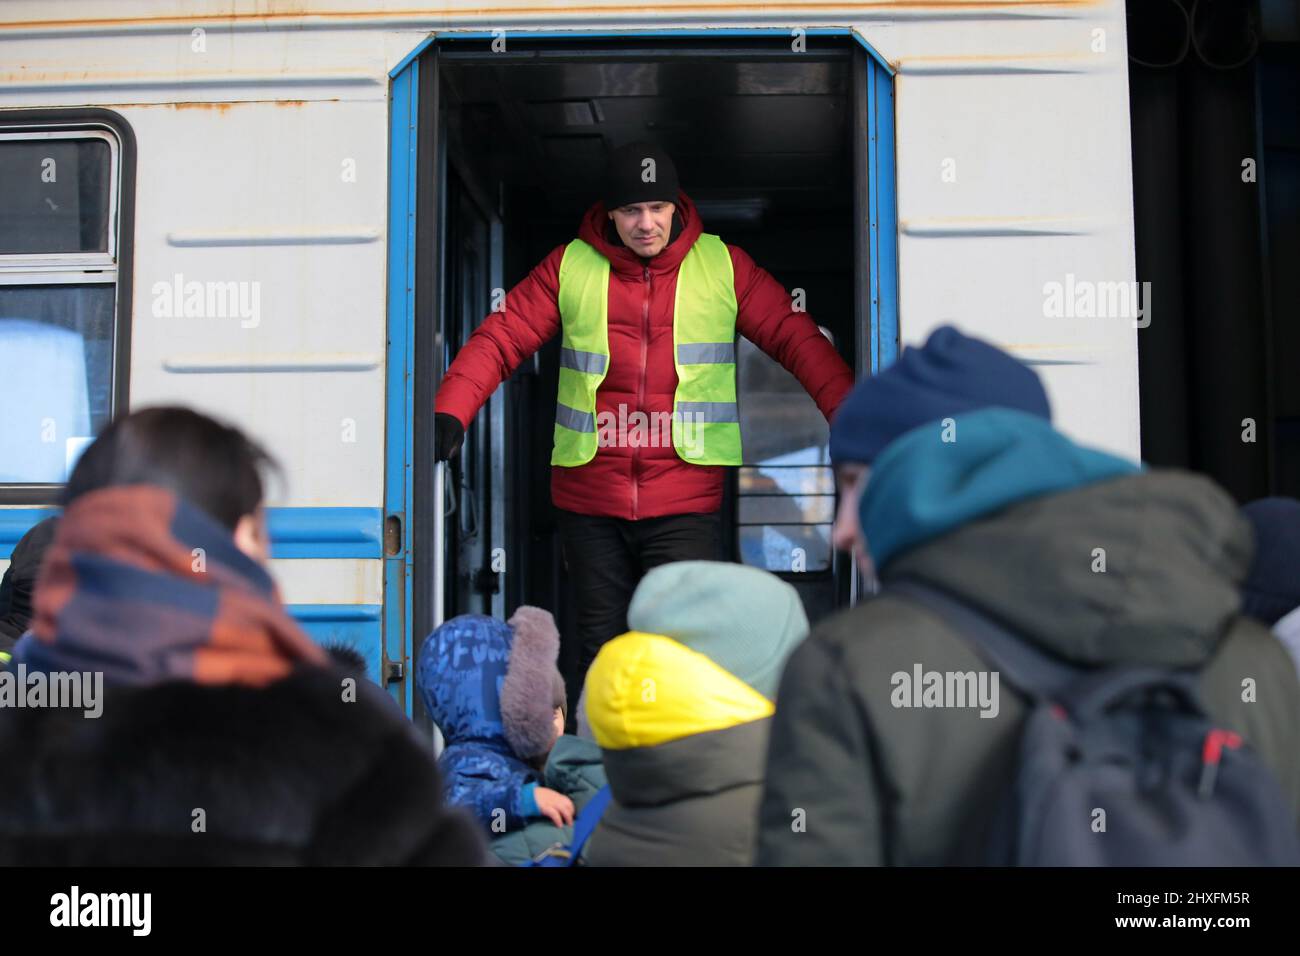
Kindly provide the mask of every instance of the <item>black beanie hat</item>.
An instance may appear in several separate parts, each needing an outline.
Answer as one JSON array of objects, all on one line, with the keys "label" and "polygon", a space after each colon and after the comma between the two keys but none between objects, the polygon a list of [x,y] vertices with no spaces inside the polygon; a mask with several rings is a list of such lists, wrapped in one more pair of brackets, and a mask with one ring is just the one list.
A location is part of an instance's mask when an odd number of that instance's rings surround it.
[{"label": "black beanie hat", "polygon": [[604,202],[607,211],[632,203],[657,201],[676,202],[679,189],[677,173],[674,163],[664,150],[647,141],[637,141],[617,148],[610,154],[606,170]]}]

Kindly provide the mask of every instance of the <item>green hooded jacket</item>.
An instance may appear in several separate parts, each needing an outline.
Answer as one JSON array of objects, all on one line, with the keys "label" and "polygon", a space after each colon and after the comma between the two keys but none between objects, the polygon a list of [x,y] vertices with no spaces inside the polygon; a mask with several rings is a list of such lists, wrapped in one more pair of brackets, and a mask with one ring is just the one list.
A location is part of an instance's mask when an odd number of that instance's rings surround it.
[{"label": "green hooded jacket", "polygon": [[[606,783],[601,751],[593,741],[570,735],[562,735],[557,740],[549,756],[539,785],[560,792],[572,800],[576,815]],[[518,830],[511,831],[492,840],[488,849],[502,862],[509,865],[521,865],[535,858],[549,848],[568,845],[573,840],[573,826],[557,827],[544,817]]]},{"label": "green hooded jacket", "polygon": [[[1080,665],[1133,664],[1199,668],[1202,700],[1217,724],[1239,732],[1276,774],[1300,819],[1300,684],[1284,647],[1266,628],[1239,615],[1239,584],[1247,572],[1253,547],[1250,530],[1231,498],[1206,478],[1178,471],[1141,471],[1114,458],[1080,448],[1032,417],[1000,409],[957,417],[957,442],[943,449],[925,425],[891,445],[874,464],[862,505],[864,534],[880,568],[883,594],[824,621],[792,657],[783,675],[772,732],[760,824],[760,865],[941,865],[976,862],[996,806],[1015,772],[1019,731],[1029,710],[1024,699],[1004,685],[996,717],[983,718],[977,709],[895,707],[892,676],[901,671],[977,671],[988,668],[971,644],[932,611],[888,592],[890,580],[907,575],[945,591],[1055,655]],[[1254,683],[1254,701],[1242,700],[1247,680]]]}]

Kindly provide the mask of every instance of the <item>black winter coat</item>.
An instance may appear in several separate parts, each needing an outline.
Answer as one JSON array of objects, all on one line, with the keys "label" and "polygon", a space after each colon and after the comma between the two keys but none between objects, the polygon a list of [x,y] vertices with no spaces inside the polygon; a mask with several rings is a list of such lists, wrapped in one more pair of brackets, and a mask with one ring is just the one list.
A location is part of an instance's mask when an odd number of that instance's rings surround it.
[{"label": "black winter coat", "polygon": [[439,775],[429,748],[381,689],[357,679],[355,701],[344,702],[343,681],[350,673],[334,668],[305,668],[263,689],[175,682],[140,688],[104,688],[102,715],[95,720],[69,709],[0,709],[0,865],[473,865],[486,861],[486,850],[472,819],[443,806]]}]

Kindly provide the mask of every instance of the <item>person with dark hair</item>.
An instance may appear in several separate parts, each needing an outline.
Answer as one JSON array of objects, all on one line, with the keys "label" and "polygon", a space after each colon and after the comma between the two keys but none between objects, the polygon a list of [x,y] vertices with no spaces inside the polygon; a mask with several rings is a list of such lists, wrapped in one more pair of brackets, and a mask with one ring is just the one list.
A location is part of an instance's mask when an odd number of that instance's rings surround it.
[{"label": "person with dark hair", "polygon": [[852,371],[801,305],[745,251],[706,231],[696,205],[680,187],[673,159],[653,142],[631,142],[610,152],[602,196],[586,210],[574,240],[554,248],[508,295],[462,347],[439,384],[435,412],[435,456],[440,462],[456,454],[469,425],[500,383],[558,333],[561,342],[553,436],[551,491],[577,616],[577,628],[565,634],[565,676],[572,702],[582,687],[584,674],[604,642],[627,629],[627,608],[640,578],[652,568],[677,560],[724,560],[720,513],[726,469],[744,462],[737,398],[736,338],[743,335],[795,376],[828,422],[853,385]]},{"label": "person with dark hair", "polygon": [[0,580],[0,664],[8,664],[15,643],[29,627],[32,615],[32,597],[41,563],[52,539],[59,520],[56,515],[41,521],[28,530],[12,550],[9,566]]},{"label": "person with dark hair", "polygon": [[14,647],[13,670],[60,680],[90,674],[104,683],[99,713],[59,707],[0,709],[0,865],[241,864],[478,864],[487,856],[472,821],[443,807],[437,768],[425,743],[382,691],[315,644],[288,614],[268,571],[260,470],[270,458],[237,430],[184,408],[150,408],[128,415],[106,428],[79,460],[66,488],[64,513],[44,562],[36,590],[32,628]]},{"label": "person with dark hair", "polygon": [[167,489],[195,506],[231,532],[240,550],[263,562],[270,553],[262,506],[264,495],[262,470],[275,468],[271,455],[239,430],[184,407],[161,406],[142,409],[109,424],[81,456],[63,491],[64,504],[102,488],[145,484]]}]

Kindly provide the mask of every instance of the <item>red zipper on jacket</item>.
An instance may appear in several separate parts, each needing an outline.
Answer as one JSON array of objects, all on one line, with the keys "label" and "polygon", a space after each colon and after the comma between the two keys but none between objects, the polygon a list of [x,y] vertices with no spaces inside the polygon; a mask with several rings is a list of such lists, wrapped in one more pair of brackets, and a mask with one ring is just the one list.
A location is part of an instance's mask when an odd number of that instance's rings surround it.
[{"label": "red zipper on jacket", "polygon": [[[650,333],[649,318],[650,292],[651,291],[649,266],[643,264],[643,278],[645,285],[642,312],[642,332],[640,344],[640,367],[638,381],[638,400],[637,411],[644,411],[645,401],[646,368],[648,356],[648,341]],[[638,516],[639,454],[640,445],[635,443],[632,447],[632,520],[637,520]]]}]

